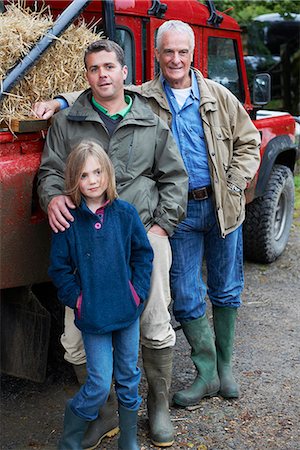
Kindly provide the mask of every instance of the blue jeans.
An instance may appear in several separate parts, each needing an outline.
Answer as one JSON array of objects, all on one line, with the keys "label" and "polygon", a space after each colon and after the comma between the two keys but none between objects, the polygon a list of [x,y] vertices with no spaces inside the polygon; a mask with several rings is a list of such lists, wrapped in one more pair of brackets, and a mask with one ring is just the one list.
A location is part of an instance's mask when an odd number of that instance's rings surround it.
[{"label": "blue jeans", "polygon": [[139,341],[139,320],[136,320],[133,324],[124,329],[101,335],[82,333],[87,361],[87,371],[88,375],[85,383],[71,401],[70,405],[73,412],[78,416],[88,421],[96,419],[98,415],[99,408],[105,404],[109,394],[113,376],[114,376],[116,392],[119,403],[128,409],[133,410],[137,410],[141,402],[141,398],[138,393],[138,388],[140,380],[140,370],[137,366],[138,361]]},{"label": "blue jeans", "polygon": [[[170,240],[171,244],[173,259],[171,271],[171,287],[173,302],[173,310],[175,318],[178,322],[190,321],[204,316],[206,309],[205,297],[207,293],[213,305],[217,306],[238,307],[242,304],[240,296],[244,286],[243,263],[242,225],[224,238],[221,237],[212,200],[210,199],[199,201],[189,200],[186,219],[179,224]],[[203,280],[202,267],[204,257],[207,265],[207,289]]]}]

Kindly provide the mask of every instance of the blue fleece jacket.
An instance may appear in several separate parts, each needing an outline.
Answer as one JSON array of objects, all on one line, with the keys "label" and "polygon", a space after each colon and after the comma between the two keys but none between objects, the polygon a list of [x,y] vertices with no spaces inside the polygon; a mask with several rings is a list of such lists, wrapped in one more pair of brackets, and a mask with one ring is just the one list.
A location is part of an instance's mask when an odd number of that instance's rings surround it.
[{"label": "blue fleece jacket", "polygon": [[[152,270],[153,252],[142,223],[134,206],[124,201],[117,199],[105,206],[104,223],[100,224],[99,216],[91,211],[82,200],[81,207],[70,211],[75,219],[70,228],[62,232],[52,234],[52,245],[51,249],[49,274],[58,290],[58,298],[63,304],[75,309],[75,323],[78,328],[86,333],[101,334],[127,327],[137,319],[141,313],[150,288],[150,279]],[[76,308],[76,302],[81,293],[82,297],[80,310]],[[141,303],[137,305],[135,294],[139,297]]]}]

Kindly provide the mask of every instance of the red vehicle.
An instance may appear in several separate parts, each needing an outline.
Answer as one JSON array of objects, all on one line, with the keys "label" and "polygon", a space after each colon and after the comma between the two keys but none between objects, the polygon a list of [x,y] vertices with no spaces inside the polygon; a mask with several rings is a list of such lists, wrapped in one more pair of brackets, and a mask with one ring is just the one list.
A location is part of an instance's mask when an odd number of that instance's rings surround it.
[{"label": "red vehicle", "polygon": [[[183,1],[157,0],[74,1],[47,0],[54,18],[64,12],[68,23],[81,12],[87,23],[101,18],[98,27],[103,29],[107,37],[115,40],[124,48],[129,72],[127,82],[139,84],[154,77],[157,69],[154,52],[156,30],[165,20],[178,19],[189,23],[194,31],[196,41],[194,59],[194,64],[204,75],[226,86],[238,97],[253,120],[262,137],[261,153],[262,159],[260,168],[253,182],[247,191],[247,215],[244,227],[245,256],[255,261],[267,263],[276,259],[283,251],[286,245],[292,221],[294,197],[293,173],[298,155],[298,150],[295,141],[295,121],[289,113],[272,113],[265,110],[258,110],[270,100],[270,80],[267,74],[255,75],[252,99],[249,91],[241,38],[241,29],[234,19],[215,10],[213,2],[208,0],[204,5],[196,0]],[[47,277],[49,238],[50,233],[46,218],[39,207],[35,189],[35,181],[45,137],[41,132],[20,132],[15,136],[5,128],[0,130],[1,204],[1,285],[2,311],[1,368],[6,373],[39,381],[44,380],[50,331],[50,307],[54,293]],[[4,80],[2,91],[7,91],[22,74],[17,67],[17,72],[8,74],[9,80]],[[68,18],[68,11],[72,7],[74,12]],[[5,7],[2,2],[2,12]]]}]

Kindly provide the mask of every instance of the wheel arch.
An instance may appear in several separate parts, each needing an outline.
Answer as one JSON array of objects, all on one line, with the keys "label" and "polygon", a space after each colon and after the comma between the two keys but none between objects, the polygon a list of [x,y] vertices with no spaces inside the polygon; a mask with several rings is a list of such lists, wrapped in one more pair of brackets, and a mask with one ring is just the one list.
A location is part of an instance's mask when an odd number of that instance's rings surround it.
[{"label": "wheel arch", "polygon": [[272,139],[267,145],[263,155],[258,175],[258,179],[255,190],[255,198],[262,196],[264,193],[273,168],[275,164],[280,164],[289,167],[293,174],[295,166],[297,157],[297,146],[292,141],[290,137],[286,135],[281,135],[283,136],[278,136]]}]

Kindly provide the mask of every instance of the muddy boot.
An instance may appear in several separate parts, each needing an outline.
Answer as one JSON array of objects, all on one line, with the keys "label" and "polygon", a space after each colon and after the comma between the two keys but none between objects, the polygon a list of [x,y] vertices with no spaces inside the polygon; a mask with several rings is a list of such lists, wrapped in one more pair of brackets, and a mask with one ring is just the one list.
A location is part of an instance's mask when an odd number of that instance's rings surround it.
[{"label": "muddy boot", "polygon": [[173,348],[151,349],[142,346],[143,365],[148,383],[148,390],[147,405],[151,440],[154,445],[160,447],[168,447],[172,445],[174,441],[174,430],[171,422],[169,410],[169,392],[171,384],[173,355]]},{"label": "muddy boot", "polygon": [[90,422],[85,434],[82,442],[82,446],[84,450],[92,450],[98,447],[102,440],[107,437],[109,438],[115,436],[119,431],[119,422],[117,414],[117,408],[118,408],[115,391],[112,386],[107,402],[99,409],[99,413],[98,417],[94,421]]},{"label": "muddy boot", "polygon": [[232,356],[234,339],[235,329],[235,324],[237,313],[237,308],[229,307],[219,307],[213,306],[213,318],[216,340],[217,364],[220,381],[220,387],[219,394],[225,398],[239,398],[239,388],[232,374]]},{"label": "muddy boot", "polygon": [[[102,440],[106,437],[113,437],[119,432],[117,411],[118,407],[116,396],[113,386],[112,385],[108,399],[105,405],[99,409],[99,413],[97,419],[90,421],[82,442],[82,446],[84,450],[92,450],[98,447]],[[79,384],[83,385],[87,377],[86,364],[82,364],[80,365],[73,365],[74,370]]]},{"label": "muddy boot", "polygon": [[140,450],[140,446],[138,445],[137,438],[137,419],[138,411],[130,410],[119,404],[119,418],[120,432],[120,436],[118,440],[118,450]]},{"label": "muddy boot", "polygon": [[85,382],[87,375],[86,364],[80,364],[78,365],[72,364],[77,380],[79,384],[79,385],[83,385]]},{"label": "muddy boot", "polygon": [[82,440],[85,432],[88,426],[88,422],[73,413],[70,407],[70,401],[68,401],[65,410],[63,435],[62,436],[58,446],[58,450],[82,450]]},{"label": "muddy boot", "polygon": [[215,396],[218,394],[220,384],[218,376],[215,344],[210,326],[207,317],[203,316],[204,317],[187,322],[182,322],[182,328],[187,339],[191,347],[191,358],[196,368],[198,373],[192,385],[186,389],[178,392],[174,394],[173,399],[174,403],[184,407],[198,404],[201,398]]}]

